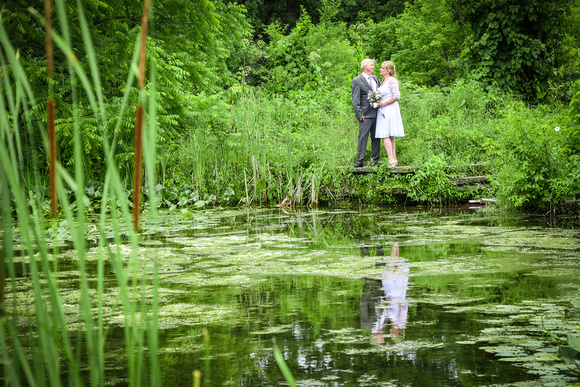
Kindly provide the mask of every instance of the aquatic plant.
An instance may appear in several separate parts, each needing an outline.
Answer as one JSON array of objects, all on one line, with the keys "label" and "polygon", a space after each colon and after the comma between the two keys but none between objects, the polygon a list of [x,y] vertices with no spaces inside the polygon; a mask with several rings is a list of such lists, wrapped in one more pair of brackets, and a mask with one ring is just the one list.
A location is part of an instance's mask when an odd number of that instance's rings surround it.
[{"label": "aquatic plant", "polygon": [[[580,332],[580,327],[576,326],[575,332],[567,331],[565,338],[563,338],[550,330],[544,326],[543,313],[542,315],[542,326],[547,337],[547,339],[554,339],[558,345],[558,354],[561,358],[574,366],[575,365],[574,371],[580,374],[580,338],[578,335]],[[571,307],[580,308],[580,300],[570,300]],[[564,320],[568,319],[569,309],[561,309],[564,313]]]},{"label": "aquatic plant", "polygon": [[[3,79],[0,85],[0,134],[0,156],[2,168],[0,190],[2,201],[3,259],[7,284],[2,283],[5,298],[0,330],[4,380],[7,384],[52,385],[103,385],[108,380],[105,356],[107,332],[103,319],[105,256],[110,261],[119,285],[118,298],[123,315],[127,377],[130,385],[161,384],[157,356],[157,320],[158,310],[156,264],[151,281],[137,276],[136,253],[125,264],[118,251],[109,249],[105,228],[107,213],[113,214],[113,240],[129,239],[134,250],[137,246],[138,236],[132,227],[123,184],[111,150],[111,139],[107,134],[107,114],[98,66],[85,14],[80,0],[74,8],[88,63],[81,63],[74,53],[67,13],[68,7],[63,0],[56,0],[56,7],[61,34],[47,27],[51,39],[65,55],[68,67],[69,89],[72,97],[74,130],[74,152],[77,161],[81,160],[81,127],[79,120],[78,95],[84,93],[90,102],[91,115],[100,122],[107,169],[105,181],[100,192],[101,197],[96,272],[96,281],[89,280],[85,219],[87,196],[84,181],[84,170],[81,162],[75,163],[73,176],[58,163],[51,163],[55,168],[54,183],[64,217],[69,227],[78,267],[77,284],[80,293],[75,314],[80,324],[75,330],[68,325],[69,313],[62,300],[66,292],[58,286],[59,258],[55,240],[47,239],[42,197],[32,192],[27,192],[20,173],[23,168],[21,144],[26,133],[22,129],[22,118],[31,132],[36,124],[48,154],[49,142],[41,124],[45,121],[38,111],[28,108],[36,105],[35,96],[17,53],[11,45],[4,26],[0,22],[0,40],[3,50],[0,56]],[[18,299],[16,259],[18,254],[30,257],[22,268],[30,275],[34,307],[23,311]],[[150,182],[154,182],[155,148],[149,133],[144,136],[146,169]],[[21,235],[23,248],[15,250],[12,229],[15,222],[24,231]],[[149,128],[155,128],[155,97],[149,99]],[[32,168],[32,185],[42,186],[39,169]],[[52,12],[51,3],[47,0],[45,13],[48,17]],[[147,20],[148,0],[145,1],[143,18]],[[129,72],[127,85],[133,85],[134,75]],[[75,206],[70,205],[69,192],[75,196]],[[140,41],[137,37],[134,51],[139,51]],[[53,123],[49,109],[49,129]],[[52,231],[56,230],[58,223],[52,222]],[[127,108],[126,99],[120,114]],[[138,65],[134,54],[132,65]],[[96,299],[91,288],[96,286]],[[40,22],[49,23],[39,15]],[[25,319],[32,323],[22,325]],[[156,72],[153,64],[150,72]]]}]

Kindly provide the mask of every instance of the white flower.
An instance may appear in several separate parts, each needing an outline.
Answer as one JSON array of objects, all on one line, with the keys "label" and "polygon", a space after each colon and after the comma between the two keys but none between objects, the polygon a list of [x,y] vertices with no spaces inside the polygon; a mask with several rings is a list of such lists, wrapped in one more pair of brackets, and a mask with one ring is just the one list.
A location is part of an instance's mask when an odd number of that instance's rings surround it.
[{"label": "white flower", "polygon": [[[381,100],[382,94],[378,89],[374,91],[373,90],[369,90],[367,97],[371,106],[374,108],[379,108],[379,104]],[[382,114],[384,118],[384,114],[381,109],[381,114]]]},{"label": "white flower", "polygon": [[562,129],[558,126],[557,126],[553,129],[557,132],[558,132]]},{"label": "white flower", "polygon": [[375,108],[378,108],[378,104],[381,100],[382,94],[379,90],[372,91],[374,90],[369,90],[368,94],[367,95],[367,99],[368,99],[371,106]]}]

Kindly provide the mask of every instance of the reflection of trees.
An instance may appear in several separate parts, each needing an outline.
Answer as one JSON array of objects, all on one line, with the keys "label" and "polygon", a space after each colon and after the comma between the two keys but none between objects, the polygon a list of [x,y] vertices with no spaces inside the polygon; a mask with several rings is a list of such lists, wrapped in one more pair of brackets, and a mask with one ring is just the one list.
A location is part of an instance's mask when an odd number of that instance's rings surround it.
[{"label": "reflection of trees", "polygon": [[[511,303],[518,303],[525,299],[552,297],[555,284],[553,280],[547,277],[541,280],[524,272],[515,269],[519,261],[519,254],[506,255],[505,252],[482,251],[482,246],[476,243],[455,244],[451,243],[432,244],[406,247],[406,255],[413,258],[413,262],[435,262],[456,260],[460,264],[466,262],[460,257],[477,257],[488,266],[493,262],[493,269],[486,272],[479,272],[474,276],[466,276],[462,281],[463,286],[459,286],[457,279],[462,273],[439,271],[440,265],[430,266],[438,275],[417,276],[412,283],[418,294],[433,293],[442,293],[449,294],[449,299],[455,298],[466,299],[484,299],[490,302]],[[458,270],[458,265],[453,267]]]},{"label": "reflection of trees", "polygon": [[[361,246],[361,257],[367,257],[371,256],[371,249],[373,249],[372,247],[368,246]],[[383,247],[380,245],[376,247],[376,254],[373,255],[375,256],[384,256],[384,254]]]},{"label": "reflection of trees", "polygon": [[[320,242],[327,243],[334,245],[344,245],[349,244],[354,240],[366,240],[371,237],[378,234],[394,234],[399,230],[399,226],[390,222],[379,224],[376,217],[370,216],[362,216],[358,213],[352,212],[298,212],[292,215],[295,219],[291,222],[288,221],[288,217],[276,219],[281,223],[287,226],[290,232],[289,236],[294,237],[310,237],[314,243]],[[382,215],[387,216],[388,212],[381,212]]]},{"label": "reflection of trees", "polygon": [[[278,385],[284,381],[278,378],[280,372],[271,350],[273,336],[295,376],[327,371],[335,367],[351,368],[351,362],[363,361],[343,353],[342,344],[327,342],[323,345],[316,343],[318,339],[328,340],[330,330],[350,332],[352,327],[358,324],[358,311],[355,306],[360,300],[360,281],[329,276],[274,276],[247,287],[214,287],[196,290],[193,302],[206,305],[224,305],[238,308],[237,318],[210,326],[211,374],[211,385]],[[182,369],[184,364],[193,369],[204,370],[204,352],[201,346],[201,330],[188,328],[170,333],[175,339],[175,354],[165,354],[162,360],[163,368]],[[172,373],[167,384],[183,385],[192,383],[183,383],[184,374]],[[191,348],[196,348],[192,354],[179,352]]]}]

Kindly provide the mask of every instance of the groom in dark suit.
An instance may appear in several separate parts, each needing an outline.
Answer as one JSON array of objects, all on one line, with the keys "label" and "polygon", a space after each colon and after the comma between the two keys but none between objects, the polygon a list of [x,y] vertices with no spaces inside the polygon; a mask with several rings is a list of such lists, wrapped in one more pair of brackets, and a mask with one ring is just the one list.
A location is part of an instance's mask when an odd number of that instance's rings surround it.
[{"label": "groom in dark suit", "polygon": [[380,85],[378,77],[372,75],[374,68],[374,60],[370,59],[364,59],[361,63],[362,73],[353,79],[352,84],[352,101],[354,110],[359,123],[358,149],[357,160],[354,166],[356,168],[363,166],[366,153],[367,143],[369,135],[371,136],[371,158],[374,165],[379,166],[380,149],[382,140],[375,138],[375,133],[377,109],[372,107],[367,97],[370,90],[376,90]]}]

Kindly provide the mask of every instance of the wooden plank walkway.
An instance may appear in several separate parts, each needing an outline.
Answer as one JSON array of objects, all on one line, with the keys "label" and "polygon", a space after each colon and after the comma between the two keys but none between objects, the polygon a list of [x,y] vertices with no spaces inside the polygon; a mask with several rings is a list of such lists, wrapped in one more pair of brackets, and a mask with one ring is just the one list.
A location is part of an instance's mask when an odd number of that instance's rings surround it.
[{"label": "wooden plank walkway", "polygon": [[[457,172],[461,171],[467,174],[474,173],[479,173],[478,175],[461,177],[459,178],[452,178],[449,180],[461,190],[468,189],[477,189],[486,187],[489,183],[489,180],[487,176],[480,174],[485,172],[485,166],[480,164],[471,164],[473,165],[457,166],[447,166],[446,170],[450,172]],[[414,174],[417,168],[413,166],[398,165],[394,167],[381,166],[381,167],[368,166],[357,168],[348,168],[354,174],[369,174],[376,173],[383,168],[388,168],[389,173],[402,175],[407,174]],[[381,193],[399,196],[406,196],[410,188],[402,186],[389,187],[388,185],[383,187],[376,187]]]},{"label": "wooden plank walkway", "polygon": [[[378,173],[379,169],[386,168],[394,174],[414,174],[417,168],[413,166],[409,165],[398,165],[394,167],[389,167],[384,165],[380,167],[368,166],[357,168],[352,167],[347,169],[354,174],[361,174]],[[456,171],[463,170],[475,172],[484,173],[485,165],[479,164],[473,164],[469,165],[460,166],[450,165],[445,168],[450,171]]]},{"label": "wooden plank walkway", "polygon": [[[410,174],[414,173],[416,168],[413,166],[400,166],[390,167],[382,166],[381,168],[388,168],[389,171],[395,174]],[[378,173],[379,168],[375,167],[367,166],[357,168],[349,168],[353,174],[361,174]]]},{"label": "wooden plank walkway", "polygon": [[488,177],[486,176],[468,176],[470,177],[458,178],[454,178],[450,179],[451,181],[452,182],[458,186],[469,185],[484,184],[488,184],[489,182]]}]

